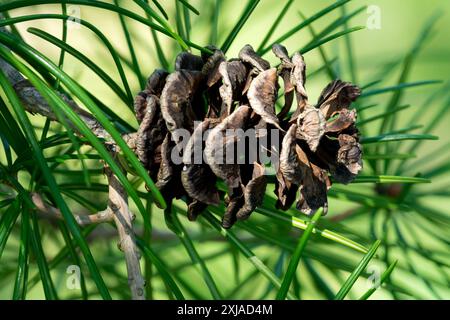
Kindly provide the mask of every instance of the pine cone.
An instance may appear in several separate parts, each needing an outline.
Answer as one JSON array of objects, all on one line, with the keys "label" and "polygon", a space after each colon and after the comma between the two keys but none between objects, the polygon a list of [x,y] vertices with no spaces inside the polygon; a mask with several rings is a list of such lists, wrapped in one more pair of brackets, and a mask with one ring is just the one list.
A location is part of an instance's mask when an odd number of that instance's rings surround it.
[{"label": "pine cone", "polygon": [[[295,53],[291,59],[283,45],[275,44],[272,51],[282,61],[277,68],[272,68],[268,62],[256,54],[251,46],[247,45],[240,51],[238,59],[227,60],[221,51],[213,47],[208,47],[214,54],[198,56],[185,52],[177,56],[174,72],[170,74],[162,70],[156,70],[149,78],[146,88],[136,97],[134,107],[140,125],[135,148],[137,154],[169,205],[174,198],[186,197],[188,205],[188,218],[193,221],[208,205],[218,205],[223,197],[226,208],[222,222],[223,227],[229,228],[238,220],[245,220],[263,201],[267,184],[266,165],[270,157],[270,168],[276,172],[277,209],[289,210],[299,193],[297,208],[305,214],[311,214],[322,207],[327,211],[327,191],[331,185],[329,174],[337,182],[350,183],[362,168],[362,151],[356,126],[356,110],[349,110],[350,104],[360,96],[360,88],[350,83],[335,80],[324,89],[315,106],[310,105],[305,87],[305,76],[306,66],[300,53]],[[282,78],[284,86],[284,105],[277,115],[275,109],[279,88],[278,77]],[[217,178],[222,179],[227,187],[227,196],[216,188]],[[295,94],[297,104],[295,111],[290,113]]]}]

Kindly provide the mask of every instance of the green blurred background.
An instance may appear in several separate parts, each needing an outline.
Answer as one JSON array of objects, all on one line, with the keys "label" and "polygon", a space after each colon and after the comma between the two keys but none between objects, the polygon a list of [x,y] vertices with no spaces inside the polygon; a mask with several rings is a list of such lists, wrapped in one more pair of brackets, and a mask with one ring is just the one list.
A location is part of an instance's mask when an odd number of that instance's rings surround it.
[{"label": "green blurred background", "polygon": [[[380,29],[370,30],[366,28],[351,34],[357,73],[357,84],[361,86],[383,78],[383,86],[395,85],[399,75],[399,68],[386,68],[391,63],[399,61],[409,52],[426,21],[436,14],[440,15],[431,37],[417,59],[408,81],[442,80],[444,84],[448,82],[450,71],[450,21],[449,17],[450,1],[442,0],[421,1],[417,0],[377,0],[365,1],[355,0],[346,5],[346,11],[350,12],[364,5],[380,8]],[[126,284],[125,267],[121,254],[117,249],[114,229],[107,226],[100,228],[91,242],[93,253],[104,270],[103,274],[108,284],[119,286]],[[237,276],[233,271],[237,260],[232,257],[237,254],[231,245],[221,239],[203,240],[198,236],[197,247],[202,256],[217,255],[208,261],[208,265],[220,288],[232,288]],[[227,53],[228,58],[236,57],[239,50],[246,43],[258,46],[285,2],[274,0],[262,0]],[[107,105],[137,128],[137,123],[134,116],[109,88],[97,79],[96,75],[71,56],[67,54],[64,70],[82,84],[90,89]],[[84,28],[69,25],[68,42],[93,60],[114,79],[120,82],[116,69],[108,53],[95,36]],[[125,60],[129,60],[129,54],[118,16],[106,11],[86,7],[72,8],[68,10],[80,10],[81,18],[93,23],[102,30]],[[132,21],[127,21],[132,35],[140,66],[144,74],[150,74],[159,65],[150,31],[147,27]],[[162,216],[154,207],[154,239],[156,248],[160,248],[161,255],[173,264],[190,262],[183,249],[166,228]],[[58,61],[60,50],[26,31],[27,27],[35,27],[45,30],[57,37],[61,37],[61,20],[21,22],[17,27],[28,44],[44,53],[54,61]],[[284,17],[273,38],[277,37],[302,20],[300,13],[308,17],[333,2],[329,0],[297,0]],[[207,45],[210,34],[210,19],[213,1],[193,0],[189,2],[201,11],[199,17],[192,15],[192,41],[201,45]],[[409,89],[401,103],[412,105],[403,115],[424,107],[420,123],[426,123],[429,117],[427,110],[437,105],[422,105],[428,96],[440,86],[431,85]],[[218,44],[222,43],[245,5],[244,1],[224,0],[219,20]],[[334,66],[344,80],[351,80],[343,38],[323,46],[329,59],[337,58]],[[450,141],[449,134],[450,113],[446,112],[435,132],[442,140],[425,142],[418,153],[425,154]],[[251,283],[231,298],[260,298],[268,286],[258,274]],[[416,290],[422,298],[433,298],[426,284],[415,274],[397,276],[398,282]],[[283,43],[291,53],[308,43],[311,39],[310,31],[306,28]],[[330,80],[322,73],[306,82],[311,101],[315,101],[322,89]],[[60,13],[60,5],[43,5],[10,11],[11,16],[39,13]],[[179,272],[182,277],[194,284],[199,293],[208,296],[208,291],[193,268],[182,268]],[[339,288],[339,279],[345,279],[347,273],[333,274],[318,264],[316,268],[334,291]],[[439,211],[449,214],[450,198],[427,196],[423,202]],[[49,257],[56,252],[61,240],[48,229],[44,230],[45,250]],[[72,298],[73,292],[64,289],[67,275],[63,264],[52,272],[57,288]],[[160,39],[171,65],[180,49],[176,42],[162,35]],[[311,279],[304,277],[301,282],[303,299],[321,298]],[[353,207],[351,203],[332,198],[330,202],[329,219]],[[308,72],[313,72],[323,64],[318,49],[305,54]],[[364,234],[368,232],[368,217],[364,216],[350,222],[345,226]],[[313,23],[313,27],[318,33],[343,12],[338,10]],[[257,254],[274,266],[273,247],[261,245],[254,249]],[[417,186],[424,189],[449,188],[449,173],[438,178],[430,185]],[[366,25],[370,15],[364,10],[349,22],[349,27]],[[13,281],[12,276],[10,281],[3,280],[0,289],[0,299],[6,299],[11,296]],[[14,266],[16,239],[9,243],[3,261],[10,260],[10,265]],[[241,277],[252,272],[251,264],[241,258],[237,258]],[[324,243],[311,244],[314,253],[326,256],[331,249]],[[133,93],[139,92],[140,88],[132,69],[126,68]],[[417,258],[413,263],[421,272],[435,273],[428,266],[426,260]],[[336,254],[356,265],[359,257],[343,249]],[[354,290],[353,297],[357,297],[368,289],[365,280],[359,280]],[[194,235],[201,235],[206,230],[197,223],[185,224]],[[433,247],[433,240],[425,232],[415,235],[420,242]],[[30,299],[44,298],[39,284],[27,294]],[[155,298],[165,298],[164,287],[161,282],[155,281]],[[444,285],[436,289],[441,298],[450,298],[450,289]],[[174,1],[161,1],[169,14],[174,12]],[[376,103],[386,104],[392,94],[376,96]],[[380,290],[375,293],[374,298],[393,298],[387,291]],[[142,14],[131,1],[122,1],[121,5]],[[406,122],[410,116],[400,116],[398,127],[414,125]],[[377,133],[379,122],[375,122],[366,133],[373,135]],[[253,215],[251,219],[263,223],[271,224],[271,220]],[[37,127],[43,127],[43,118],[31,117]],[[443,158],[436,155],[437,160],[431,159],[424,167],[433,166],[433,161],[442,162]],[[277,63],[275,58],[270,52],[265,57],[272,63]],[[97,195],[92,195],[90,200],[106,202],[106,198],[99,199]],[[380,112],[375,110],[367,110],[365,118]],[[349,190],[361,190],[361,185],[349,186]],[[70,167],[79,168],[79,164],[71,162]],[[29,274],[35,274],[37,269],[33,266]],[[121,292],[112,294],[117,298],[121,298]],[[169,22],[175,26],[172,14]],[[243,233],[242,239],[252,238]],[[448,248],[439,248],[448,254]],[[394,249],[391,254],[394,258],[397,253]],[[101,168],[98,164],[92,163],[93,167]]]}]

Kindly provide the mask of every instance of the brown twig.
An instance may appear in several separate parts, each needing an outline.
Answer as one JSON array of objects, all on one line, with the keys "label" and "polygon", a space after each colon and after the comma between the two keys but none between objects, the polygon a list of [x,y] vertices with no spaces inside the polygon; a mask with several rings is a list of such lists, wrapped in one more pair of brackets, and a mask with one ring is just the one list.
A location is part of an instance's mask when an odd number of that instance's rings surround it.
[{"label": "brown twig", "polygon": [[[128,279],[132,294],[133,300],[141,300],[145,298],[144,293],[145,282],[141,274],[139,259],[139,254],[135,245],[135,235],[132,228],[132,221],[134,217],[130,211],[126,200],[127,196],[125,191],[115,175],[107,168],[107,173],[109,184],[109,196],[108,205],[106,209],[95,214],[87,215],[74,215],[75,219],[79,226],[84,226],[92,224],[97,224],[114,221],[119,235],[120,241],[117,247],[125,253],[128,275]],[[60,210],[46,203],[39,193],[32,193],[32,201],[43,218],[50,219],[64,220]]]},{"label": "brown twig", "polygon": [[[83,227],[92,224],[96,224],[113,221],[113,214],[109,207],[104,210],[94,214],[86,215],[74,215],[74,217],[79,226]],[[36,193],[32,193],[32,200],[40,214],[44,218],[49,219],[64,220],[60,210],[46,203],[40,194]]]},{"label": "brown twig", "polygon": [[[0,68],[6,75],[10,83],[14,88],[25,109],[32,114],[36,113],[46,117],[54,121],[58,121],[57,117],[48,103],[35,87],[26,79],[12,66],[0,57]],[[91,114],[87,112],[79,106],[69,97],[63,93],[59,93],[61,97],[80,117],[96,136],[104,139],[107,141],[112,142],[111,136]],[[9,33],[6,27],[0,27],[0,32]],[[67,118],[67,122],[76,132],[76,129]],[[4,19],[4,15],[0,12],[0,20]]]},{"label": "brown twig", "polygon": [[141,300],[145,299],[145,290],[144,292],[145,281],[142,275],[139,261],[140,257],[136,244],[135,237],[132,226],[132,222],[135,217],[129,210],[127,199],[127,194],[117,178],[108,167],[106,173],[108,177],[109,185],[109,200],[108,207],[112,210],[114,219],[118,232],[120,240],[118,247],[125,254],[128,276],[128,280],[131,290],[133,300]]},{"label": "brown twig", "polygon": [[[144,288],[145,282],[142,276],[139,260],[139,255],[132,226],[132,215],[128,207],[128,196],[116,177],[109,168],[106,168],[109,185],[109,195],[108,208],[104,211],[93,215],[85,216],[74,216],[80,226],[92,223],[99,223],[113,220],[117,227],[119,238],[119,247],[124,253],[127,267],[129,284],[131,291],[132,298],[140,300],[145,299],[145,295]],[[58,121],[58,119],[45,99],[35,87],[26,79],[12,66],[0,58],[0,68],[6,75],[9,81],[13,86],[25,110],[33,114],[37,113],[54,121]],[[108,149],[114,157],[119,150],[109,134],[94,117],[79,106],[67,95],[60,93],[62,98],[80,117],[96,136],[106,140],[108,145]],[[39,195],[33,194],[33,200],[40,211],[49,214],[55,218],[61,219],[61,214],[59,210],[48,206]],[[1,27],[0,32],[8,32],[7,28]],[[0,12],[0,20],[5,17]],[[76,127],[72,125],[75,132]],[[71,125],[70,120],[66,121]]]}]

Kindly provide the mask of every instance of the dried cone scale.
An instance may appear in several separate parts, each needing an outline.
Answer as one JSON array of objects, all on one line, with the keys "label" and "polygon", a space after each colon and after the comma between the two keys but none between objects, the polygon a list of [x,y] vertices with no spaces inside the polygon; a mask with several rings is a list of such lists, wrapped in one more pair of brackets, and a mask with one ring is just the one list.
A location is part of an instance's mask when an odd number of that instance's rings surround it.
[{"label": "dried cone scale", "polygon": [[[349,108],[360,94],[360,89],[351,83],[335,80],[326,86],[315,105],[310,104],[305,86],[306,65],[300,53],[295,53],[290,57],[286,48],[279,44],[274,44],[273,52],[280,60],[278,67],[273,67],[256,53],[250,45],[246,45],[239,53],[239,58],[228,60],[221,51],[213,47],[207,47],[214,53],[197,56],[184,51],[177,57],[174,72],[170,74],[162,70],[156,70],[149,78],[146,88],[136,96],[134,107],[140,125],[137,135],[135,149],[139,158],[169,204],[175,198],[184,198],[188,205],[188,218],[193,221],[209,205],[217,206],[223,200],[225,207],[222,226],[229,229],[237,220],[247,219],[257,206],[262,205],[268,182],[265,166],[259,156],[260,140],[268,136],[262,132],[277,130],[278,141],[271,141],[266,151],[275,161],[270,164],[275,172],[275,193],[277,197],[277,208],[287,211],[295,202],[298,210],[309,215],[322,207],[327,212],[327,192],[331,185],[331,180],[345,184],[351,182],[362,169],[362,150],[356,125],[356,111]],[[275,106],[281,79],[285,103],[277,114]],[[226,184],[227,193],[220,191],[216,185],[221,180]],[[235,152],[238,143],[244,143],[245,149]],[[245,137],[257,143],[245,143]],[[248,129],[266,129],[261,131]],[[278,145],[278,149],[269,146]]]}]

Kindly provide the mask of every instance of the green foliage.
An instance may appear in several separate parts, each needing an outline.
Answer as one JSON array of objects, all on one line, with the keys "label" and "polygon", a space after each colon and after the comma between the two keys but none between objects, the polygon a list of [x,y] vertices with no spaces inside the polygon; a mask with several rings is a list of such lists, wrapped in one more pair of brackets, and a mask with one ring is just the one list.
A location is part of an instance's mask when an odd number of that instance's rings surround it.
[{"label": "green foliage", "polygon": [[[20,71],[48,102],[60,123],[27,114],[4,73],[0,72],[0,273],[0,298],[24,299],[31,298],[61,299],[130,298],[123,255],[108,237],[116,231],[110,224],[79,227],[73,213],[94,213],[106,207],[108,187],[102,170],[104,162],[115,173],[130,197],[130,210],[141,213],[134,223],[145,272],[147,298],[164,299],[286,299],[450,298],[450,262],[448,253],[450,217],[443,209],[449,196],[449,139],[439,126],[448,118],[450,103],[447,81],[409,79],[430,38],[438,33],[438,17],[433,15],[425,24],[418,37],[402,58],[377,57],[369,62],[380,73],[375,76],[364,69],[354,36],[367,30],[354,22],[366,9],[348,0],[332,1],[310,14],[299,12],[295,1],[272,2],[275,14],[268,24],[258,24],[265,1],[250,0],[239,6],[239,1],[215,0],[136,1],[40,0],[2,1],[0,11],[5,13],[0,26],[10,28],[11,34],[0,33],[0,57]],[[294,207],[286,212],[275,210],[274,185],[270,183],[263,203],[247,221],[237,223],[232,230],[222,229],[219,218],[225,207],[210,207],[195,223],[187,222],[185,204],[180,200],[170,209],[136,156],[121,136],[136,129],[131,116],[133,97],[145,84],[147,75],[155,68],[169,68],[179,50],[207,51],[206,45],[213,44],[226,52],[237,51],[237,41],[249,41],[263,56],[269,52],[273,43],[291,41],[297,50],[316,63],[309,71],[307,85],[323,87],[328,80],[339,77],[347,81],[361,81],[362,95],[356,104],[364,147],[364,171],[349,187],[334,183],[329,193],[330,203],[328,216],[304,217]],[[67,93],[99,122],[121,149],[121,163],[127,165],[128,173],[123,172],[106,148],[103,140],[94,135],[56,90]],[[61,211],[64,220],[56,224],[40,217],[31,199],[36,192]],[[82,272],[79,290],[69,290],[66,285],[68,265],[79,265]],[[81,6],[84,14],[77,20],[83,36],[71,34],[69,6]],[[91,11],[117,20],[117,28],[111,33],[92,17]],[[61,26],[62,34],[46,31],[45,22]],[[252,38],[245,31],[256,27],[266,31]],[[90,74],[95,81],[82,81],[77,69]],[[96,55],[79,44],[85,40],[100,53]],[[378,275],[378,287],[367,287],[367,281]],[[52,4],[60,4],[61,14],[55,14]],[[56,59],[47,47],[57,50]],[[417,100],[416,90],[426,99]],[[288,28],[284,20],[292,15]]]}]

